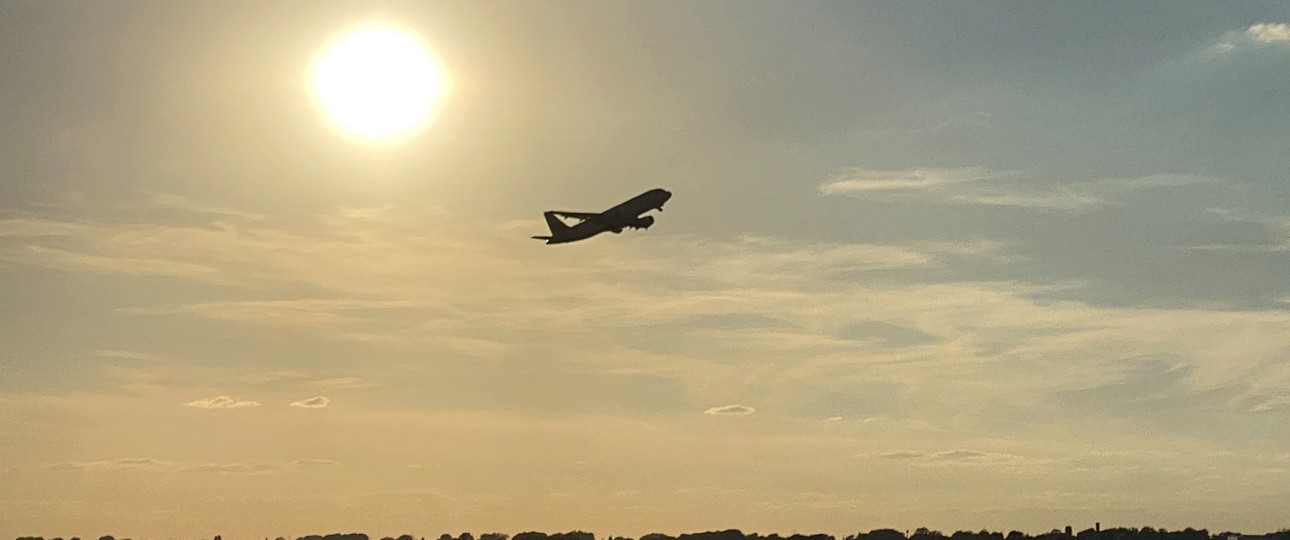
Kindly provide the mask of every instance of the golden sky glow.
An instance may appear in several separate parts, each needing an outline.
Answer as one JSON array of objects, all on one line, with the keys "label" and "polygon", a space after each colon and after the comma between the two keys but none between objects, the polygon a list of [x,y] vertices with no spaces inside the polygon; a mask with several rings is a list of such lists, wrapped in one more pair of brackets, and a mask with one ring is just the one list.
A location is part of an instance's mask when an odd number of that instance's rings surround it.
[{"label": "golden sky glow", "polygon": [[[1290,206],[1289,3],[1175,0],[1147,9],[1106,2],[927,1],[765,2],[322,1],[140,2],[0,2],[0,536],[248,540],[351,530],[381,536],[586,529],[602,536],[739,528],[745,531],[853,533],[883,527],[1043,532],[1101,524],[1262,532],[1283,528],[1290,501]],[[675,193],[653,227],[561,246],[542,245],[543,210],[599,211],[654,187]]]}]

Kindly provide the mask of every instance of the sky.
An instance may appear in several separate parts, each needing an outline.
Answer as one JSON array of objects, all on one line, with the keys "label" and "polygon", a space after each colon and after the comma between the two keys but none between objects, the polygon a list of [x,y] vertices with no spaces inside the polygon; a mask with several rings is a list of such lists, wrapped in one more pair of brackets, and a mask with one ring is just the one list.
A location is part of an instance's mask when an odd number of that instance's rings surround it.
[{"label": "sky", "polygon": [[[1056,527],[1143,526],[1262,532],[1283,528],[1290,499],[1290,281],[1290,4],[1279,1],[1007,2],[1003,1],[687,2],[6,2],[0,5],[0,509],[0,537],[256,538],[350,531],[376,535],[588,530],[604,536],[720,529],[847,534],[883,527],[1045,532]],[[330,128],[310,96],[310,63],[338,32],[374,19],[416,31],[452,77],[452,91],[425,130],[395,145],[360,144]],[[599,211],[656,186],[675,193],[653,228],[553,247],[537,242],[544,210]]]}]

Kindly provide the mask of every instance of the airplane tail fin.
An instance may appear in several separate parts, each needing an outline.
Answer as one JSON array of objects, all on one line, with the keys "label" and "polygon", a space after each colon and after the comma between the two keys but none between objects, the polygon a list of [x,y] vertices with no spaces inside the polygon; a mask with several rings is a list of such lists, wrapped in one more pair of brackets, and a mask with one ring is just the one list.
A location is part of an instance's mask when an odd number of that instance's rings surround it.
[{"label": "airplane tail fin", "polygon": [[532,239],[535,239],[547,241],[551,240],[553,238],[550,236],[531,236]]},{"label": "airplane tail fin", "polygon": [[544,213],[548,226],[553,236],[559,236],[570,229],[556,214],[557,213],[548,211]]}]

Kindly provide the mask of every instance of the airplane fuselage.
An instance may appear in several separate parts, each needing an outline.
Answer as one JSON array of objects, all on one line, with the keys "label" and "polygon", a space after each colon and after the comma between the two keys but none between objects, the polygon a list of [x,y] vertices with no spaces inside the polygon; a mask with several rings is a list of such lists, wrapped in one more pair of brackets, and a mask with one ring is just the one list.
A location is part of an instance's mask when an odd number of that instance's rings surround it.
[{"label": "airplane fuselage", "polygon": [[[653,217],[641,215],[654,209],[662,211],[663,205],[671,198],[672,193],[663,189],[653,189],[598,214],[582,214],[567,212],[548,212],[544,213],[552,233],[549,237],[533,237],[545,240],[547,244],[558,244],[584,240],[605,232],[621,233],[627,227],[646,228],[653,224]],[[572,226],[564,225],[557,216],[571,215],[584,220]]]}]

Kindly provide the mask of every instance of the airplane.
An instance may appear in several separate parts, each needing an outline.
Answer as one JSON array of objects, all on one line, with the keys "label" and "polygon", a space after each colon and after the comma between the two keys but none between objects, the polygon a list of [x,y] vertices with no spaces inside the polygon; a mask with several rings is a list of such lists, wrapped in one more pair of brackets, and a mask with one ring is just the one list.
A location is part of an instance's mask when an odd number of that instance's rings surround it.
[{"label": "airplane", "polygon": [[[543,212],[552,236],[532,236],[533,239],[545,240],[545,244],[558,244],[584,240],[607,231],[619,234],[624,228],[647,229],[654,223],[654,217],[640,215],[651,210],[663,211],[663,206],[671,197],[673,193],[660,188],[648,191],[601,213],[550,211]],[[561,217],[581,220],[572,227],[562,221]]]}]

